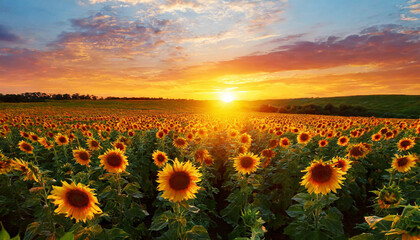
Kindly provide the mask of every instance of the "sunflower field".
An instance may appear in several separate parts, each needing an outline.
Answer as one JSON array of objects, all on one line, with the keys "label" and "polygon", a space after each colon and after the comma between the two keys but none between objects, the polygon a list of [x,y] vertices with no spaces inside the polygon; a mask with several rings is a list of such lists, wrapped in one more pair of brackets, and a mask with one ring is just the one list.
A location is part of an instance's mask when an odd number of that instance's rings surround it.
[{"label": "sunflower field", "polygon": [[354,240],[405,239],[420,239],[420,170],[419,166],[420,144],[420,119],[390,119],[259,113],[218,114],[147,112],[127,109],[123,111],[53,107],[43,108],[10,109],[0,113],[0,239],[91,239],[256,239],[350,239]]}]

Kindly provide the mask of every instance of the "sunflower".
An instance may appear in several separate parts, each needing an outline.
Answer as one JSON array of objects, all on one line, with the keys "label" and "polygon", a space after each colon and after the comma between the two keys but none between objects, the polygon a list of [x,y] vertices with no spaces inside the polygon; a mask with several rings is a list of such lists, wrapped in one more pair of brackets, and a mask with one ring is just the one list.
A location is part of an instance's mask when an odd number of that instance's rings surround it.
[{"label": "sunflower", "polygon": [[58,145],[62,146],[60,145],[66,145],[70,142],[69,141],[68,137],[64,135],[59,134],[55,137],[55,141]]},{"label": "sunflower", "polygon": [[270,149],[264,149],[261,153],[262,156],[268,159],[270,159],[274,157],[275,155],[274,151],[273,151]]},{"label": "sunflower", "polygon": [[200,149],[196,151],[194,155],[194,158],[196,162],[202,163],[204,160],[209,154],[208,150],[204,149]]},{"label": "sunflower", "polygon": [[163,167],[166,163],[168,160],[168,158],[165,152],[162,152],[158,150],[155,150],[152,155],[154,162],[155,165],[159,167]]},{"label": "sunflower", "polygon": [[39,143],[45,147],[43,148],[50,149],[54,147],[53,143],[48,142],[45,138],[40,138]]},{"label": "sunflower", "polygon": [[14,169],[22,172],[25,176],[23,180],[25,181],[30,180],[28,181],[33,181],[37,182],[39,181],[36,175],[39,171],[37,167],[32,165],[32,169],[30,168],[28,163],[20,159],[15,158],[17,159],[11,161],[13,162],[11,163]]},{"label": "sunflower", "polygon": [[398,143],[398,149],[401,151],[407,150],[413,148],[415,144],[414,139],[408,138],[403,138],[405,139],[401,139]]},{"label": "sunflower", "polygon": [[175,147],[183,149],[184,148],[188,145],[188,143],[186,139],[181,137],[177,137],[179,138],[174,139],[173,144]]},{"label": "sunflower", "polygon": [[345,174],[339,169],[335,168],[333,164],[327,164],[322,162],[322,160],[318,160],[320,161],[315,161],[302,172],[306,172],[302,179],[301,185],[308,189],[308,192],[318,194],[320,193],[326,195],[331,191],[336,192],[336,190],[341,188],[340,183],[341,185],[344,179],[342,176]]},{"label": "sunflower", "polygon": [[285,138],[281,138],[280,142],[280,146],[283,147],[287,148],[290,144],[290,140],[288,138],[284,137]]},{"label": "sunflower", "polygon": [[239,142],[244,145],[250,145],[252,141],[252,139],[250,135],[246,133],[244,133],[240,135],[239,138]]},{"label": "sunflower", "polygon": [[92,138],[91,138],[87,140],[88,145],[90,150],[94,151],[95,150],[99,150],[101,147],[99,142]]},{"label": "sunflower", "polygon": [[318,142],[319,146],[320,147],[324,147],[328,145],[328,141],[324,140],[321,140]]},{"label": "sunflower", "polygon": [[310,141],[310,136],[307,132],[303,132],[299,134],[297,138],[299,144],[300,143],[304,144]]},{"label": "sunflower", "polygon": [[338,145],[345,146],[348,144],[349,140],[350,139],[346,136],[343,136],[339,138],[337,142]]},{"label": "sunflower", "polygon": [[276,148],[279,144],[279,140],[275,139],[270,139],[268,144],[270,149],[272,149]]},{"label": "sunflower", "polygon": [[123,152],[125,152],[126,148],[126,144],[125,146],[124,142],[119,141],[115,141],[112,145],[114,147],[119,149]]},{"label": "sunflower", "polygon": [[73,151],[73,155],[76,160],[79,164],[89,166],[90,159],[90,155],[89,151],[88,151],[80,147],[74,150]]},{"label": "sunflower", "polygon": [[361,143],[360,143],[356,145],[354,145],[349,147],[349,153],[348,153],[350,157],[352,157],[356,159],[362,158],[366,156],[368,152],[365,146]]},{"label": "sunflower", "polygon": [[339,169],[344,173],[346,173],[351,167],[352,160],[351,162],[349,159],[345,158],[338,157],[334,157],[332,160],[334,166]]},{"label": "sunflower", "polygon": [[128,164],[127,158],[124,154],[120,149],[115,148],[113,149],[108,149],[104,154],[99,156],[100,162],[100,166],[103,166],[108,172],[115,173],[119,173],[124,172]]},{"label": "sunflower", "polygon": [[213,165],[214,161],[214,159],[209,155],[207,155],[204,159],[204,163],[209,166],[212,165]]},{"label": "sunflower", "polygon": [[395,157],[392,162],[392,168],[400,172],[407,172],[413,167],[417,164],[416,163],[417,158],[410,154],[411,155],[400,156],[396,154]]},{"label": "sunflower", "polygon": [[163,191],[162,197],[171,201],[176,202],[180,202],[186,200],[195,198],[195,194],[198,192],[199,188],[196,183],[200,181],[201,174],[196,167],[194,167],[190,161],[186,162],[180,163],[176,158],[172,167],[171,163],[166,165],[163,170],[159,171],[157,181],[159,184],[157,188],[159,191]]},{"label": "sunflower", "polygon": [[37,142],[39,139],[39,137],[35,134],[31,132],[29,135],[29,139],[33,141],[33,142]]},{"label": "sunflower", "polygon": [[66,217],[74,218],[76,222],[81,221],[85,222],[87,219],[91,220],[94,216],[94,214],[101,214],[102,210],[98,206],[99,202],[95,195],[94,190],[80,183],[77,184],[73,183],[69,184],[65,182],[62,182],[63,186],[61,187],[57,186],[53,186],[53,189],[47,199],[52,199],[54,204],[59,206],[54,212],[59,213],[66,214]]},{"label": "sunflower", "polygon": [[373,140],[371,141],[380,141],[382,137],[383,136],[379,133],[372,135],[371,139]]},{"label": "sunflower", "polygon": [[234,159],[234,167],[236,171],[242,174],[250,174],[256,171],[258,166],[260,163],[260,158],[253,154],[254,153],[247,152],[249,153],[244,153],[239,155],[239,156]]},{"label": "sunflower", "polygon": [[10,172],[13,168],[12,161],[5,156],[0,152],[0,175],[2,174],[6,174]]},{"label": "sunflower", "polygon": [[21,151],[31,154],[33,153],[33,147],[32,145],[28,143],[23,140],[18,143],[18,144]]},{"label": "sunflower", "polygon": [[238,148],[238,152],[241,153],[246,153],[248,150],[249,149],[245,146],[241,146]]},{"label": "sunflower", "polygon": [[379,204],[382,209],[388,209],[389,207],[393,207],[397,205],[401,202],[402,199],[401,192],[400,188],[393,183],[391,186],[385,186],[378,192],[376,193],[378,194],[377,198],[376,198]]},{"label": "sunflower", "polygon": [[156,132],[156,137],[160,139],[164,138],[165,137],[165,133],[163,131],[160,131]]}]

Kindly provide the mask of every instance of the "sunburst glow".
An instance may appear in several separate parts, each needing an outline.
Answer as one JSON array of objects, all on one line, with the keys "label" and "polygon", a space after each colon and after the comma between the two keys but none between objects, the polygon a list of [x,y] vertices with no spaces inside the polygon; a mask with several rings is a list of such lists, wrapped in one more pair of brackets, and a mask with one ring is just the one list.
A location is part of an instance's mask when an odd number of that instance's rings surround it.
[{"label": "sunburst glow", "polygon": [[225,93],[221,93],[221,101],[228,103],[228,102],[232,102],[234,99],[234,97],[232,93],[224,92]]}]

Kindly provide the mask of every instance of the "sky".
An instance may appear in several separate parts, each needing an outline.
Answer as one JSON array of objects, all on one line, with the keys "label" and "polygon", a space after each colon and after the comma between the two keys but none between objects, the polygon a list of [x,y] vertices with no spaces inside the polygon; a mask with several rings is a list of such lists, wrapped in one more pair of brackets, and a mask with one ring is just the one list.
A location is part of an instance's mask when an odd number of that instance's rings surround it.
[{"label": "sky", "polygon": [[229,93],[236,99],[247,100],[382,94],[401,94],[420,95],[420,0],[321,0],[315,1],[293,0],[257,1],[247,0],[0,0],[0,94],[30,92],[94,94],[98,96],[183,98],[194,99],[217,99]]}]

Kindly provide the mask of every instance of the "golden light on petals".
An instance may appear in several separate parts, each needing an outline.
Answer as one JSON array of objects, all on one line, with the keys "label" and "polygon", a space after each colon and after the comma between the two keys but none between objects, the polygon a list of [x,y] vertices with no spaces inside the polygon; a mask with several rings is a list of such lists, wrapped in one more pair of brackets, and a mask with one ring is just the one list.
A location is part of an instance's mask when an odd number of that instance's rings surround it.
[{"label": "golden light on petals", "polygon": [[168,160],[168,158],[166,154],[167,153],[157,150],[153,152],[152,157],[154,161],[154,164],[159,167],[163,167],[166,163]]},{"label": "golden light on petals", "polygon": [[100,166],[103,166],[108,172],[115,173],[119,173],[124,172],[128,164],[127,158],[124,154],[120,149],[115,148],[113,149],[108,149],[104,154],[99,156],[100,162]]},{"label": "golden light on petals", "polygon": [[88,151],[84,149],[79,147],[79,148],[73,150],[73,155],[76,160],[79,164],[89,166],[90,159],[90,155],[89,151]]},{"label": "golden light on petals", "polygon": [[93,218],[95,214],[99,214],[103,212],[98,206],[99,202],[94,193],[94,190],[80,183],[76,185],[75,183],[69,184],[65,182],[62,182],[63,186],[61,187],[57,186],[53,186],[53,189],[47,199],[52,199],[54,204],[58,206],[55,210],[56,213],[66,214],[66,217],[72,218],[76,220],[76,222],[89,220]]},{"label": "golden light on petals", "polygon": [[234,167],[236,171],[242,174],[250,174],[256,171],[260,163],[260,158],[252,153],[246,153],[239,154],[239,156],[234,159]]},{"label": "golden light on petals", "polygon": [[157,182],[159,183],[158,188],[159,191],[163,191],[162,197],[171,201],[176,202],[180,202],[186,200],[195,198],[195,194],[199,191],[199,186],[196,185],[200,180],[201,174],[196,167],[194,167],[190,161],[186,162],[180,163],[176,158],[173,165],[167,164],[162,170],[158,172],[158,178]]},{"label": "golden light on petals", "polygon": [[398,148],[401,152],[402,151],[408,150],[414,147],[415,143],[415,141],[413,139],[409,138],[403,138],[405,139],[401,139],[398,143]]},{"label": "golden light on petals", "polygon": [[33,146],[30,144],[22,140],[22,142],[21,140],[18,144],[20,150],[27,153],[32,154],[33,152]]},{"label": "golden light on petals", "polygon": [[344,175],[344,172],[335,167],[331,164],[327,164],[322,162],[322,160],[318,160],[320,161],[315,161],[303,171],[307,173],[305,174],[302,179],[301,185],[308,189],[308,192],[318,194],[320,193],[325,195],[331,192],[331,191],[336,192],[337,189],[340,189],[344,179],[342,176]]},{"label": "golden light on petals", "polygon": [[392,168],[398,171],[399,172],[408,172],[410,169],[416,165],[417,158],[410,154],[410,155],[401,156],[396,154],[392,161]]}]

